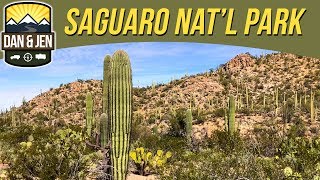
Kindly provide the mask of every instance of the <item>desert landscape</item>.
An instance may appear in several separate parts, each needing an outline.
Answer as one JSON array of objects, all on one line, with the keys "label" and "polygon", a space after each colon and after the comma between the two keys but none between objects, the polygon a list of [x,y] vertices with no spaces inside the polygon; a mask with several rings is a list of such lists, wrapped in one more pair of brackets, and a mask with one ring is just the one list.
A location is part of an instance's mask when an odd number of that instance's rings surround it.
[{"label": "desert landscape", "polygon": [[[320,109],[320,59],[285,53],[276,53],[259,56],[244,53],[238,55],[226,63],[202,73],[185,76],[165,84],[153,83],[146,87],[133,87],[129,77],[132,69],[109,71],[105,69],[104,80],[76,80],[67,84],[62,84],[38,95],[29,101],[22,100],[21,107],[12,107],[0,114],[0,174],[3,179],[122,179],[123,171],[127,171],[129,179],[277,179],[320,179]],[[110,128],[118,132],[118,121],[122,123],[122,119],[126,120],[125,126],[119,127],[120,137],[126,140],[114,140],[113,134],[106,131]],[[119,166],[111,165],[116,161],[113,154],[118,148],[124,156]],[[127,75],[117,84],[122,89],[113,89],[117,72]],[[118,111],[115,101],[124,102]],[[112,61],[106,57],[105,66]],[[127,64],[123,59],[118,61]],[[114,177],[118,172],[120,177]],[[121,100],[111,99],[117,97]],[[128,102],[132,99],[132,104]]]}]

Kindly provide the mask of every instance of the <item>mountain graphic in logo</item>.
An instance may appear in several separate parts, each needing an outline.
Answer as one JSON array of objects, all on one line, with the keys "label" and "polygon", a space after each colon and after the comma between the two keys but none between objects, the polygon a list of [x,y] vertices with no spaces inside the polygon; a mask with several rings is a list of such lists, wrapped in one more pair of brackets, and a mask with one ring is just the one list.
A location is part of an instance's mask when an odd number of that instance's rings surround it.
[{"label": "mountain graphic in logo", "polygon": [[4,7],[4,15],[3,20],[4,28],[4,32],[1,32],[1,42],[0,44],[1,48],[4,52],[4,59],[7,64],[20,67],[37,67],[45,65],[52,61],[52,52],[55,48],[55,33],[52,28],[53,23],[52,20],[52,7],[46,3],[31,1],[20,1],[9,4]]},{"label": "mountain graphic in logo", "polygon": [[6,32],[15,32],[13,33],[22,32],[35,32],[42,33],[51,32],[51,27],[49,22],[44,18],[38,23],[28,14],[18,23],[17,23],[11,18],[6,24]]}]

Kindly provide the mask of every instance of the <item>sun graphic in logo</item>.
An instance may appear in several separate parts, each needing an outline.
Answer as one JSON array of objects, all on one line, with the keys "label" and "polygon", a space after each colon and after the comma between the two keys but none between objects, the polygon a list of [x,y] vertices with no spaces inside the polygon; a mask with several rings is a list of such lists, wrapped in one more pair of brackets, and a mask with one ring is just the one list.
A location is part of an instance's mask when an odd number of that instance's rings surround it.
[{"label": "sun graphic in logo", "polygon": [[10,22],[8,21],[13,20],[17,23],[18,23],[21,21],[28,15],[34,20],[38,23],[41,23],[41,21],[45,20],[50,23],[50,8],[46,6],[41,4],[29,3],[22,3],[24,4],[20,4],[12,5],[6,9],[6,22]]}]

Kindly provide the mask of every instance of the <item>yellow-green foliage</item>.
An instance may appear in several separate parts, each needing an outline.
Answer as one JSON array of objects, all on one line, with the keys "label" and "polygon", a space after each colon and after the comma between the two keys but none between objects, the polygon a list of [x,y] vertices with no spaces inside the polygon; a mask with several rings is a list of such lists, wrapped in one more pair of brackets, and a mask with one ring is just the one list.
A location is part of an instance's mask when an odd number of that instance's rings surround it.
[{"label": "yellow-green foliage", "polygon": [[130,151],[129,157],[132,159],[136,166],[139,174],[142,175],[146,175],[150,173],[151,171],[161,167],[168,161],[168,159],[172,157],[172,153],[169,151],[165,153],[161,150],[157,150],[157,151],[154,155],[152,152],[148,151],[146,151],[143,147],[139,147],[134,150]]}]

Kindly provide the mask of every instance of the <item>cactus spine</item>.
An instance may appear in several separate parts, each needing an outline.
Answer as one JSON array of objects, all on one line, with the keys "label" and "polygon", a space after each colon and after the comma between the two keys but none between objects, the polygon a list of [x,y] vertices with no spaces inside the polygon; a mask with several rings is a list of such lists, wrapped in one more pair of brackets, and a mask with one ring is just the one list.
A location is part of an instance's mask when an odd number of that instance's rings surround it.
[{"label": "cactus spine", "polygon": [[86,98],[86,133],[88,137],[91,137],[92,128],[93,114],[93,101],[92,96],[90,92],[88,92]]},{"label": "cactus spine", "polygon": [[121,50],[114,53],[112,57],[109,78],[108,86],[109,96],[109,101],[107,113],[110,119],[111,123],[111,160],[113,168],[113,174],[114,179],[118,180],[122,180],[126,179],[127,170],[128,166],[129,146],[131,124],[132,114],[132,74],[130,61],[128,56],[126,52]]},{"label": "cactus spine", "polygon": [[229,105],[228,120],[228,130],[229,134],[233,135],[235,131],[235,103],[234,96],[231,95],[229,98]]},{"label": "cactus spine", "polygon": [[186,129],[186,134],[187,140],[189,145],[191,145],[192,139],[192,123],[193,119],[192,114],[192,110],[190,109],[188,109],[186,113],[186,123],[185,121]]}]

